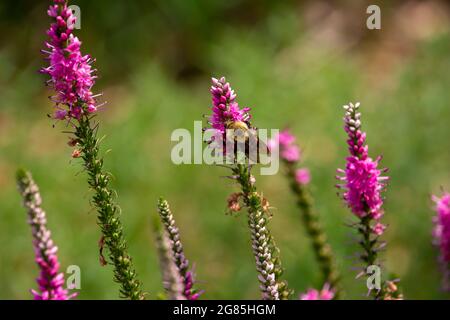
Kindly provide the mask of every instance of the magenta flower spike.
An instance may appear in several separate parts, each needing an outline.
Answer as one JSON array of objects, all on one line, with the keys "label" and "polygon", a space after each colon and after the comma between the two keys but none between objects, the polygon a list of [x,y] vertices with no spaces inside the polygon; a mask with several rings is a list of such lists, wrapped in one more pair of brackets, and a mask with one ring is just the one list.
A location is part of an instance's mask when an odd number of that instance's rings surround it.
[{"label": "magenta flower spike", "polygon": [[439,259],[443,275],[443,289],[446,291],[450,291],[450,193],[444,193],[441,197],[433,196],[432,198],[435,203],[436,216],[434,217],[434,221],[435,227],[433,232],[435,243],[440,249],[440,255]]},{"label": "magenta flower spike", "polygon": [[246,107],[241,109],[236,101],[236,94],[224,77],[219,78],[221,79],[212,78],[212,85],[210,91],[212,95],[212,114],[209,119],[211,126],[223,134],[225,132],[228,123],[237,121],[248,122],[251,117],[249,113],[250,108]]},{"label": "magenta flower spike", "polygon": [[51,238],[51,233],[46,224],[47,222],[46,215],[44,211],[41,207],[42,202],[38,187],[33,180],[30,173],[20,170],[17,174],[17,181],[19,190],[23,199],[23,204],[28,212],[28,222],[32,228],[33,243],[35,254],[35,260],[40,270],[40,274],[37,280],[39,290],[31,290],[35,300],[68,300],[76,296],[76,294],[70,294],[64,287],[65,282],[63,273],[58,270],[60,266],[57,254],[58,249]]},{"label": "magenta flower spike", "polygon": [[49,39],[46,43],[47,50],[42,50],[46,55],[49,62],[49,66],[41,69],[41,72],[50,76],[50,80],[46,82],[57,93],[50,98],[55,102],[55,109],[53,117],[60,120],[75,118],[79,120],[82,114],[91,113],[95,112],[97,109],[95,98],[91,90],[95,82],[95,70],[91,65],[94,61],[89,55],[82,55],[81,50],[81,43],[79,39],[73,35],[73,30],[76,18],[68,7],[66,0],[54,0],[54,4],[49,7],[47,13],[54,21],[47,32]]},{"label": "magenta flower spike", "polygon": [[110,174],[103,169],[103,160],[100,155],[100,140],[97,136],[99,126],[93,119],[98,107],[96,97],[92,92],[92,88],[95,82],[95,70],[91,65],[94,61],[90,56],[81,54],[81,41],[72,34],[76,18],[68,7],[66,0],[54,0],[47,12],[53,21],[47,33],[49,39],[46,43],[47,50],[43,50],[50,65],[40,70],[51,78],[46,82],[56,93],[50,98],[55,104],[53,118],[60,120],[66,120],[74,130],[73,135],[70,139],[69,145],[77,148],[72,151],[72,157],[82,159],[88,178],[88,184],[95,194],[91,200],[97,211],[98,223],[102,232],[101,242],[105,247],[109,260],[101,256],[102,266],[109,263],[114,266],[114,281],[120,284],[120,296],[135,300],[144,298],[131,257],[128,253],[127,245],[124,235],[118,207],[115,201],[116,192],[110,188]]},{"label": "magenta flower spike", "polygon": [[358,111],[360,103],[351,104],[344,106],[346,113],[344,118],[345,126],[345,130],[348,134],[348,138],[347,142],[349,147],[350,155],[347,159],[346,169],[337,171],[344,175],[337,178],[344,183],[338,186],[344,190],[343,197],[348,206],[357,217],[361,218],[367,216],[378,222],[383,215],[382,205],[383,201],[381,193],[385,188],[388,177],[381,175],[388,170],[377,168],[382,157],[379,157],[374,160],[368,156],[368,147],[365,143],[366,137],[366,133],[361,131],[360,113]]},{"label": "magenta flower spike", "polygon": [[[344,129],[348,136],[347,144],[348,144],[350,155],[348,156],[345,170],[338,169],[338,172],[343,175],[336,178],[342,182],[337,187],[344,192],[342,196],[352,213],[360,220],[355,226],[361,236],[359,243],[364,251],[360,256],[364,264],[363,269],[359,275],[365,275],[367,266],[381,266],[377,255],[385,243],[381,242],[379,238],[384,232],[387,227],[380,221],[384,213],[382,208],[383,202],[382,193],[386,186],[387,177],[382,175],[387,169],[379,169],[379,163],[382,157],[379,157],[374,160],[368,156],[368,147],[366,144],[366,133],[361,130],[361,115],[359,111],[360,103],[350,103],[344,106],[345,114],[344,121],[345,125]],[[398,292],[393,293],[389,291],[389,281],[385,281],[379,289],[369,290],[369,292],[376,299],[392,298],[392,296],[400,297],[402,295]]]}]

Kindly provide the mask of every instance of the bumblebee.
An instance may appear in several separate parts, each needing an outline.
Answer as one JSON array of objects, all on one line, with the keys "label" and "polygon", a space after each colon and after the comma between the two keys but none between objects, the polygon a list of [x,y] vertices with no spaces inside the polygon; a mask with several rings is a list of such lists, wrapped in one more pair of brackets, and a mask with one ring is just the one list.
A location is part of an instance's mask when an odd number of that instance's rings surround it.
[{"label": "bumblebee", "polygon": [[[224,134],[224,151],[226,148],[226,142],[232,139],[234,140],[234,145],[235,159],[238,158],[237,151],[244,151],[247,159],[254,163],[260,163],[260,145],[262,148],[262,150],[266,150],[267,154],[270,154],[270,151],[266,144],[259,139],[257,129],[250,126],[248,122],[240,121],[229,121],[225,124],[226,130]],[[256,145],[256,150],[251,150],[251,145],[254,149]],[[227,130],[232,130],[231,133]]]}]

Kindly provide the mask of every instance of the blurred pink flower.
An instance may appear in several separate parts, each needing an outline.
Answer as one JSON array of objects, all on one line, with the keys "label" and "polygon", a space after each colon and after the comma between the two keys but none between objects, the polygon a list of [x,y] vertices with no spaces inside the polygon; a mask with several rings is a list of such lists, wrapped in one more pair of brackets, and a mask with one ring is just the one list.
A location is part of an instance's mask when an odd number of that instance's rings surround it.
[{"label": "blurred pink flower", "polygon": [[450,291],[450,193],[444,193],[441,197],[433,196],[432,198],[436,205],[435,204],[436,215],[434,219],[435,228],[433,232],[435,240],[436,245],[440,247],[440,261],[442,265],[442,269],[444,277],[444,289]]},{"label": "blurred pink flower", "polygon": [[284,130],[280,132],[278,136],[278,140],[279,144],[283,147],[287,147],[295,143],[296,140],[294,136],[290,133],[288,129],[284,129]]},{"label": "blurred pink flower", "polygon": [[300,159],[300,148],[296,145],[289,145],[291,146],[283,147],[282,146],[281,151],[280,153],[282,158],[285,160],[289,162],[298,162]]},{"label": "blurred pink flower", "polygon": [[275,148],[279,148],[280,154],[282,159],[288,162],[296,162],[300,161],[301,151],[299,147],[296,143],[295,137],[290,133],[288,129],[283,129],[278,135],[274,137],[268,142],[268,146],[270,150],[274,150]]},{"label": "blurred pink flower", "polygon": [[301,185],[306,185],[310,183],[311,177],[309,169],[305,168],[299,168],[301,169],[297,169],[295,173],[295,180]]},{"label": "blurred pink flower", "polygon": [[330,285],[326,283],[321,291],[319,291],[315,289],[308,289],[306,293],[300,295],[300,300],[332,300],[334,297],[334,291],[330,289]]},{"label": "blurred pink flower", "polygon": [[381,223],[380,224],[379,222],[375,224],[372,228],[373,232],[377,235],[379,236],[383,234],[385,229],[386,229],[386,226]]}]

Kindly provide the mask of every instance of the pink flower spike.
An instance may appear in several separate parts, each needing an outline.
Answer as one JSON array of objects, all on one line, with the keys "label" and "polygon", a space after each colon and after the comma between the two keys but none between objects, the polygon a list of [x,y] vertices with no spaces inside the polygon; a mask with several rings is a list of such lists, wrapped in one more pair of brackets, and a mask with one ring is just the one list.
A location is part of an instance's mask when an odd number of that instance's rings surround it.
[{"label": "pink flower spike", "polygon": [[77,294],[70,295],[64,287],[65,282],[63,273],[59,272],[59,264],[57,254],[57,248],[52,241],[50,232],[47,228],[46,222],[46,215],[41,206],[42,201],[40,195],[38,187],[33,180],[30,173],[20,170],[17,175],[17,183],[23,199],[24,206],[28,212],[28,221],[32,230],[34,251],[36,256],[35,260],[40,270],[40,275],[36,280],[40,290],[30,290],[35,300],[69,300]]},{"label": "pink flower spike", "polygon": [[361,131],[360,113],[358,112],[359,106],[359,102],[354,105],[351,103],[343,107],[346,111],[345,122],[345,129],[349,138],[347,141],[351,155],[347,158],[346,171],[340,170],[338,171],[344,175],[338,180],[344,181],[342,187],[345,191],[343,197],[349,207],[355,215],[361,218],[369,214],[373,219],[378,220],[382,217],[383,213],[382,209],[383,199],[380,193],[384,190],[387,179],[389,178],[381,175],[386,169],[379,169],[378,165],[381,158],[379,157],[375,160],[369,157],[367,152],[368,147],[364,145],[366,134]]},{"label": "pink flower spike", "polygon": [[[385,191],[388,178],[382,175],[388,170],[379,168],[380,156],[373,160],[368,153],[368,147],[366,143],[366,133],[361,130],[361,114],[359,111],[360,103],[350,103],[343,107],[345,111],[344,121],[345,125],[344,129],[347,134],[347,143],[350,154],[346,159],[346,163],[345,170],[337,171],[343,176],[337,177],[341,184],[337,186],[339,190],[343,190],[343,198],[354,215],[359,218],[359,221],[353,225],[361,237],[359,241],[362,247],[363,251],[359,256],[364,265],[364,269],[372,265],[381,265],[379,254],[380,250],[385,247],[385,242],[380,241],[379,237],[384,233],[386,226],[380,221],[384,214],[383,207],[383,199],[382,192]],[[375,299],[387,299],[391,294],[386,288],[386,281],[384,281],[383,287],[379,290],[369,290],[369,294]],[[364,271],[357,276],[366,276]]]},{"label": "pink flower spike", "polygon": [[248,125],[251,117],[249,113],[250,108],[245,108],[241,109],[236,101],[236,95],[228,82],[227,83],[225,77],[221,77],[219,80],[212,77],[212,86],[210,91],[212,95],[212,114],[209,119],[211,126],[215,129],[222,133],[224,133],[229,123],[238,121],[247,123]]},{"label": "pink flower spike", "polygon": [[48,50],[43,51],[47,56],[49,62],[49,66],[41,69],[41,73],[47,74],[51,77],[47,83],[53,88],[57,95],[51,99],[55,102],[56,111],[53,118],[60,120],[68,118],[79,119],[84,112],[92,113],[96,111],[95,103],[96,102],[91,90],[95,82],[94,70],[91,66],[92,60],[89,55],[82,55],[80,50],[81,46],[80,40],[72,34],[73,30],[73,23],[76,18],[68,7],[66,1],[54,0],[54,4],[50,6],[47,13],[54,20],[46,34],[51,38],[45,43]]}]

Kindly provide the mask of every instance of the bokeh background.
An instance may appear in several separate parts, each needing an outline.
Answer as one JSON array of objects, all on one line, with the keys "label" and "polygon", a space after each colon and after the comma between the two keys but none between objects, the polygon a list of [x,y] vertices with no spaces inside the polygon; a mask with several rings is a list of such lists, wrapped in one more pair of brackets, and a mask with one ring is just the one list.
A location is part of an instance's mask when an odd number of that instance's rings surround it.
[{"label": "bokeh background", "polygon": [[[266,128],[292,127],[303,149],[303,164],[312,170],[312,193],[341,268],[347,298],[361,299],[365,291],[363,282],[354,280],[352,254],[357,250],[352,230],[343,225],[351,216],[336,194],[335,169],[344,166],[346,149],[341,106],[349,101],[361,101],[371,156],[382,154],[391,179],[385,201],[388,249],[384,256],[386,269],[400,275],[406,299],[448,299],[440,289],[436,250],[432,244],[432,203],[429,195],[450,188],[450,89],[450,8],[444,1],[378,1],[382,11],[382,30],[366,29],[366,1],[149,0],[129,1],[72,1],[81,8],[81,29],[76,33],[83,40],[83,52],[96,56],[99,73],[96,91],[103,92],[107,105],[99,115],[101,135],[106,135],[102,152],[112,149],[106,156],[106,167],[114,176],[130,251],[145,289],[153,299],[162,289],[151,224],[158,196],[163,195],[169,200],[181,230],[187,256],[195,266],[199,288],[205,289],[204,299],[250,299],[259,297],[245,216],[232,217],[224,214],[227,196],[237,188],[222,177],[228,173],[222,168],[203,165],[173,165],[170,160],[170,133],[177,128],[193,129],[193,121],[210,112],[209,77],[225,75],[237,92],[239,103],[253,107],[254,124]],[[80,265],[82,278],[79,299],[118,299],[118,285],[112,282],[112,267],[100,267],[97,246],[100,235],[95,213],[89,204],[90,194],[79,161],[71,159],[64,124],[46,118],[53,108],[43,78],[37,71],[44,63],[40,54],[49,22],[46,11],[49,1],[2,0],[0,6],[0,198],[0,299],[31,299],[29,289],[34,288],[38,270],[34,263],[30,230],[15,186],[14,175],[18,166],[30,169],[40,187],[54,239],[58,246],[63,269],[70,265]],[[297,293],[320,284],[320,274],[286,180],[280,175],[258,177],[258,185],[274,208],[271,228],[280,248],[286,278]]]}]

